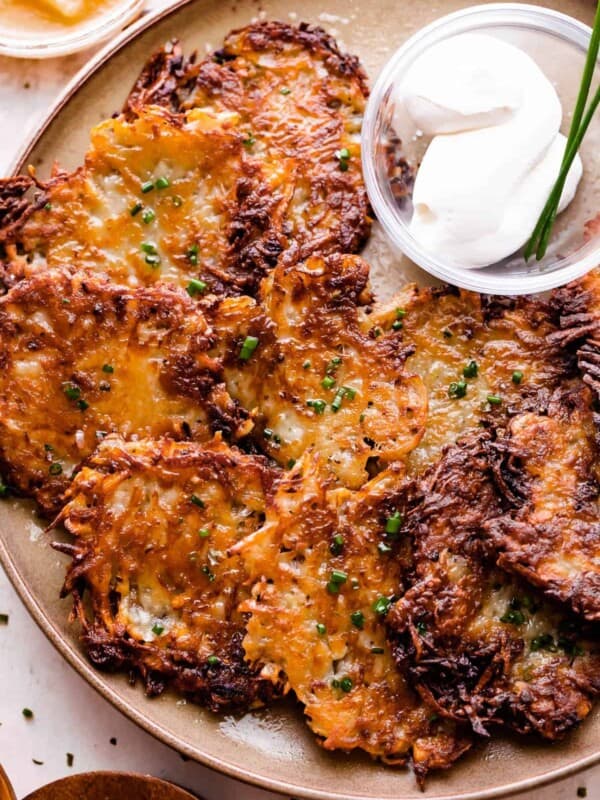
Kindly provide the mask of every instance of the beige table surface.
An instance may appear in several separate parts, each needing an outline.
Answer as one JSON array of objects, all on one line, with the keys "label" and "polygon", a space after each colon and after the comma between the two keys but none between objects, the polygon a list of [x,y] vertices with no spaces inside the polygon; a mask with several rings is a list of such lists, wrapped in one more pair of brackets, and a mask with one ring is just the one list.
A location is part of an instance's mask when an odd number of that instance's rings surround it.
[{"label": "beige table surface", "polygon": [[[0,626],[0,761],[13,782],[19,798],[41,785],[70,773],[98,769],[118,769],[145,772],[173,780],[204,796],[208,800],[268,800],[276,796],[223,777],[195,763],[183,761],[180,756],[139,729],[92,690],[52,647],[33,622],[0,568],[0,613],[9,613],[9,624]],[[4,174],[18,147],[67,82],[92,54],[88,52],[52,61],[28,62],[0,58],[0,175]],[[600,800],[600,766],[565,781],[519,796],[525,800],[576,800],[579,787],[587,787],[587,798]],[[170,0],[148,0],[148,9],[169,5]],[[30,722],[21,713],[24,707],[31,708],[36,716]],[[73,766],[67,765],[67,752],[74,755]]]}]

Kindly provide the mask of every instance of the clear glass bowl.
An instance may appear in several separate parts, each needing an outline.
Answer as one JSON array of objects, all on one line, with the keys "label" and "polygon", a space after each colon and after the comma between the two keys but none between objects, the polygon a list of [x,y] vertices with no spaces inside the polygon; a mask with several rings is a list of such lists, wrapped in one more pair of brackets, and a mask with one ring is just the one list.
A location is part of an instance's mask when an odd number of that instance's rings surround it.
[{"label": "clear glass bowl", "polygon": [[[589,128],[580,151],[584,168],[584,174],[573,202],[557,219],[546,256],[539,263],[533,258],[526,263],[520,252],[492,265],[481,269],[468,269],[446,259],[443,253],[429,253],[408,231],[412,213],[411,186],[407,191],[402,169],[402,157],[414,168],[420,162],[427,145],[406,114],[396,113],[393,87],[399,83],[414,60],[429,47],[446,38],[467,32],[478,32],[496,36],[521,48],[532,57],[555,86],[563,106],[562,133],[567,133],[571,114],[575,105],[591,33],[588,26],[566,15],[546,8],[514,3],[499,3],[471,7],[444,17],[425,27],[405,42],[388,62],[377,79],[367,106],[362,132],[362,155],[365,180],[373,210],[391,242],[417,265],[443,281],[477,291],[494,294],[528,294],[550,289],[574,279],[600,263],[600,230],[584,238],[584,225],[600,213],[600,111],[596,115]],[[594,88],[600,79],[600,65],[596,65]]]},{"label": "clear glass bowl", "polygon": [[37,59],[64,56],[87,48],[106,40],[122,29],[141,12],[145,0],[120,0],[107,8],[106,11],[93,16],[86,20],[74,25],[72,29],[54,33],[36,31],[29,33],[24,30],[7,30],[4,26],[0,26],[0,55]]}]

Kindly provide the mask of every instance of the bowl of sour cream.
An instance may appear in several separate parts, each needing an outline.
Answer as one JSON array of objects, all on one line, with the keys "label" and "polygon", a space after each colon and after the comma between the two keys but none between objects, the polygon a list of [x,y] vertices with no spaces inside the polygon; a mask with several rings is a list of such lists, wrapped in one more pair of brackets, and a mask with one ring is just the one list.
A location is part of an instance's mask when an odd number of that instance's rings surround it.
[{"label": "bowl of sour cream", "polygon": [[[419,266],[441,280],[473,290],[495,294],[528,294],[560,286],[600,264],[600,112],[592,121],[565,184],[547,252],[542,260],[524,258],[523,251],[559,173],[572,112],[575,106],[591,34],[588,25],[551,9],[513,3],[476,6],[446,16],[422,29],[401,46],[379,74],[367,107],[362,132],[362,156],[366,185],[374,212],[393,244]],[[592,87],[600,82],[600,68],[597,64]]]}]

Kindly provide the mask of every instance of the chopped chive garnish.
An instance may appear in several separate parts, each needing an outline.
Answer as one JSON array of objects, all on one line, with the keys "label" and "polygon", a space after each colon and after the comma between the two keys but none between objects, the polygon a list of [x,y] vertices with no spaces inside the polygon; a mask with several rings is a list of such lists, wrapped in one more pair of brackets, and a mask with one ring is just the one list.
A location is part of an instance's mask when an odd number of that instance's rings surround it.
[{"label": "chopped chive garnish", "polygon": [[191,279],[186,288],[187,293],[192,297],[205,292],[207,288],[207,284],[203,281],[199,279]]},{"label": "chopped chive garnish", "polygon": [[156,254],[157,252],[156,246],[150,242],[141,242],[140,248],[144,253],[149,254]]},{"label": "chopped chive garnish", "polygon": [[396,309],[396,318],[399,320],[404,318],[405,317],[407,313],[405,309],[397,308]]},{"label": "chopped chive garnish", "polygon": [[340,534],[336,534],[333,538],[329,548],[331,553],[334,555],[338,555],[342,553],[344,546],[344,537]]},{"label": "chopped chive garnish", "polygon": [[210,535],[210,530],[205,528],[203,528],[198,531],[198,535],[202,538],[208,538]]},{"label": "chopped chive garnish", "polygon": [[359,629],[363,629],[365,620],[364,615],[362,611],[358,610],[351,613],[350,618],[353,626]]},{"label": "chopped chive garnish", "polygon": [[533,638],[530,643],[530,648],[533,653],[542,649],[552,651],[557,650],[554,642],[554,638],[551,634],[545,633],[546,634],[541,634]]},{"label": "chopped chive garnish", "polygon": [[195,505],[201,508],[205,508],[205,504],[203,500],[198,496],[196,494],[192,494],[190,498],[190,501]]},{"label": "chopped chive garnish", "polygon": [[44,210],[49,211],[52,209],[52,204],[49,202],[47,202],[44,206]]},{"label": "chopped chive garnish", "polygon": [[5,613],[0,613],[0,624],[3,625],[7,625],[9,621],[9,615]]},{"label": "chopped chive garnish", "polygon": [[102,372],[111,374],[114,373],[114,367],[107,363],[102,365]]},{"label": "chopped chive garnish", "polygon": [[386,534],[397,534],[402,526],[403,518],[399,511],[396,510],[386,521],[385,530]]},{"label": "chopped chive garnish", "polygon": [[154,188],[154,182],[152,181],[147,181],[143,183],[142,182],[141,189],[142,193],[147,193],[153,190]]},{"label": "chopped chive garnish", "polygon": [[248,132],[247,136],[242,142],[245,147],[249,148],[253,146],[256,142],[256,140],[252,133]]},{"label": "chopped chive garnish", "polygon": [[333,679],[331,682],[331,686],[336,689],[340,687],[340,681],[337,679]]},{"label": "chopped chive garnish", "polygon": [[66,396],[69,400],[75,400],[79,398],[81,393],[80,388],[72,383],[68,382],[63,384],[63,391]]},{"label": "chopped chive garnish", "polygon": [[450,383],[448,390],[448,396],[453,399],[458,399],[464,397],[467,393],[467,383],[462,380]]},{"label": "chopped chive garnish", "polygon": [[155,213],[153,209],[148,208],[144,210],[142,215],[142,219],[145,224],[149,224],[154,221],[156,217]]},{"label": "chopped chive garnish", "polygon": [[516,625],[520,625],[525,622],[525,618],[524,614],[520,611],[514,608],[509,608],[500,618],[500,622]]},{"label": "chopped chive garnish", "polygon": [[172,199],[172,202],[175,207],[180,207],[183,203],[183,199],[178,195],[174,195]]},{"label": "chopped chive garnish", "polygon": [[427,631],[427,627],[425,623],[421,620],[420,620],[415,623],[415,627],[418,632],[422,635],[424,635]]},{"label": "chopped chive garnish", "polygon": [[296,460],[292,458],[290,458],[287,462],[287,467],[288,469],[292,469],[295,465],[296,464]]},{"label": "chopped chive garnish", "polygon": [[306,401],[306,405],[314,411],[317,415],[321,415],[324,413],[326,406],[326,401],[319,399],[310,399]]},{"label": "chopped chive garnish", "polygon": [[351,387],[345,386],[343,386],[342,389],[344,393],[344,396],[348,398],[349,400],[353,400],[356,396],[357,392],[357,390]]},{"label": "chopped chive garnish", "polygon": [[325,389],[331,389],[335,384],[335,380],[332,376],[326,375],[321,382],[321,386]]},{"label": "chopped chive garnish", "polygon": [[210,667],[214,667],[220,665],[221,661],[220,658],[214,655],[212,655],[207,658],[207,663]]},{"label": "chopped chive garnish", "polygon": [[403,321],[401,320],[395,320],[392,325],[392,329],[396,331],[401,330],[403,327]]},{"label": "chopped chive garnish", "polygon": [[264,439],[271,440],[276,444],[281,444],[281,437],[270,428],[264,428],[263,433]]},{"label": "chopped chive garnish", "polygon": [[190,263],[197,266],[198,261],[198,257],[199,247],[197,243],[195,243],[188,249],[186,255]]},{"label": "chopped chive garnish", "polygon": [[216,577],[215,575],[206,564],[201,569],[202,573],[208,578],[209,582],[214,582],[214,581]]},{"label": "chopped chive garnish", "polygon": [[373,654],[382,654],[385,652],[383,647],[372,647],[370,652]]},{"label": "chopped chive garnish", "polygon": [[382,334],[382,329],[379,327],[377,327],[373,329],[373,334],[374,338],[379,338]]},{"label": "chopped chive garnish", "polygon": [[160,264],[161,260],[159,255],[155,254],[149,254],[145,256],[145,262],[153,268],[157,268]]},{"label": "chopped chive garnish", "polygon": [[352,681],[349,677],[346,677],[341,680],[339,685],[342,690],[343,691],[347,693],[350,692],[353,686],[353,682]]},{"label": "chopped chive garnish", "polygon": [[164,626],[159,623],[155,623],[152,628],[152,632],[156,635],[159,636],[164,632]]},{"label": "chopped chive garnish", "polygon": [[330,580],[339,584],[342,584],[346,582],[348,577],[346,573],[340,570],[332,570],[330,577]]},{"label": "chopped chive garnish", "polygon": [[168,178],[164,176],[162,176],[157,179],[155,183],[155,187],[158,189],[162,189],[166,188],[170,186],[170,182]]},{"label": "chopped chive garnish", "polygon": [[259,343],[259,338],[252,336],[246,336],[241,348],[239,358],[243,361],[248,361],[256,349]]},{"label": "chopped chive garnish", "polygon": [[453,335],[451,330],[447,328],[445,328],[442,332],[444,338],[451,338],[452,336]]},{"label": "chopped chive garnish", "polygon": [[89,403],[83,399],[81,399],[77,401],[77,405],[80,410],[83,411],[87,410],[89,407]]},{"label": "chopped chive garnish", "polygon": [[319,635],[325,635],[326,633],[326,626],[322,623],[316,623],[316,629]]},{"label": "chopped chive garnish", "polygon": [[305,360],[302,366],[304,367],[302,368],[306,370],[309,369],[311,366],[311,361],[309,360]]},{"label": "chopped chive garnish", "polygon": [[512,375],[512,382],[517,385],[518,385],[522,382],[523,376],[523,372],[519,370],[515,370]]},{"label": "chopped chive garnish", "polygon": [[287,87],[283,87],[280,89],[280,93],[283,95],[288,95],[291,93],[291,89],[290,89]]},{"label": "chopped chive garnish", "polygon": [[333,375],[341,364],[342,362],[342,358],[338,356],[331,359],[326,368],[326,375]]},{"label": "chopped chive garnish", "polygon": [[475,378],[478,374],[478,366],[475,360],[471,360],[463,369],[463,376],[466,378]]},{"label": "chopped chive garnish", "polygon": [[22,711],[22,715],[27,719],[31,719],[35,716],[32,710],[28,708],[23,708]]},{"label": "chopped chive garnish", "polygon": [[66,762],[68,767],[72,767],[74,763],[74,755],[71,753],[66,753]]},{"label": "chopped chive garnish", "polygon": [[348,148],[344,147],[337,151],[336,150],[335,156],[338,160],[339,164],[340,171],[347,171],[348,167],[348,162],[351,156],[350,152]]},{"label": "chopped chive garnish", "polygon": [[359,579],[353,578],[351,580],[351,587],[353,590],[357,590],[360,588],[360,584],[358,580]]},{"label": "chopped chive garnish", "polygon": [[377,548],[378,546],[378,551],[382,554],[386,554],[392,551],[392,547],[391,546],[384,542],[379,542]]},{"label": "chopped chive garnish", "polygon": [[497,406],[502,404],[502,399],[500,396],[496,395],[487,395],[487,400],[490,405],[495,405]]},{"label": "chopped chive garnish", "polygon": [[372,604],[372,609],[376,614],[384,616],[388,612],[391,605],[391,601],[388,597],[382,596]]},{"label": "chopped chive garnish", "polygon": [[336,412],[340,409],[343,401],[346,397],[351,400],[356,397],[357,391],[351,387],[343,386],[337,389],[337,391],[333,401],[332,400],[331,406],[333,411]]},{"label": "chopped chive garnish", "polygon": [[134,217],[142,210],[143,206],[140,202],[136,202],[132,207],[130,210],[130,214],[133,218]]}]

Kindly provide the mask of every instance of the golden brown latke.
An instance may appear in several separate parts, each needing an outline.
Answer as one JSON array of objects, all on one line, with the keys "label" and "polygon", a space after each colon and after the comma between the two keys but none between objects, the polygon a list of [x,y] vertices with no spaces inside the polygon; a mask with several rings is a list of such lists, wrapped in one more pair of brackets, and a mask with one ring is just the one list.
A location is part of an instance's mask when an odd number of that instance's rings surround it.
[{"label": "golden brown latke", "polygon": [[166,286],[132,289],[117,286],[97,276],[48,271],[20,283],[0,300],[0,465],[8,483],[24,494],[35,498],[46,514],[56,510],[73,469],[93,451],[101,438],[112,431],[128,437],[166,435],[207,440],[217,428],[233,435],[246,433],[251,423],[225,392],[220,364],[206,353],[213,342],[212,333],[196,304],[185,292]]},{"label": "golden brown latke", "polygon": [[248,154],[235,112],[214,113],[196,109],[177,116],[157,106],[139,110],[134,120],[110,119],[94,127],[84,165],[72,174],[57,172],[28,206],[23,205],[23,178],[10,179],[0,188],[5,210],[0,237],[5,249],[5,283],[50,267],[76,267],[108,273],[115,282],[136,286],[165,280],[186,288],[194,278],[205,283],[190,286],[194,292],[238,293],[255,289],[259,279],[274,264],[281,249],[281,216],[287,204],[284,166],[271,169]]},{"label": "golden brown latke", "polygon": [[414,574],[412,586],[395,604],[387,618],[394,655],[400,669],[408,676],[424,700],[450,719],[470,722],[476,732],[489,736],[489,727],[499,724],[523,733],[536,732],[548,739],[559,739],[586,716],[600,687],[598,631],[586,627],[563,608],[544,599],[540,593],[494,566],[496,555],[482,531],[485,524],[503,513],[513,497],[502,476],[494,474],[495,457],[490,432],[473,432],[448,450],[415,484],[405,497],[403,535],[410,535],[414,543]]},{"label": "golden brown latke", "polygon": [[360,130],[368,90],[365,75],[356,57],[342,54],[333,38],[322,29],[302,23],[297,27],[280,22],[268,21],[253,24],[228,34],[222,48],[198,63],[183,59],[179,46],[170,44],[150,59],[136,84],[125,107],[125,113],[131,116],[147,103],[162,104],[174,111],[196,108],[232,111],[240,115],[240,129],[245,131],[248,150],[260,162],[286,163],[289,200],[283,232],[288,238],[286,248],[293,259],[304,259],[313,254],[354,253],[362,247],[370,230],[369,207],[361,171]]},{"label": "golden brown latke", "polygon": [[571,605],[574,611],[591,621],[600,622],[600,519],[599,510],[598,457],[590,389],[576,385],[571,391],[564,390],[550,405],[547,416],[531,413],[519,416],[511,421],[506,439],[502,444],[502,469],[515,496],[509,513],[487,523],[486,530],[499,554],[498,564],[508,571],[516,573],[542,589],[548,595]]},{"label": "golden brown latke", "polygon": [[[376,460],[382,465],[405,458],[422,436],[426,415],[426,398],[422,380],[402,369],[408,352],[399,336],[379,339],[361,332],[365,304],[371,298],[368,286],[368,265],[357,256],[331,256],[326,259],[314,257],[293,268],[280,264],[262,284],[259,303],[247,298],[229,298],[208,312],[219,338],[219,353],[223,360],[228,391],[246,410],[256,412],[257,444],[283,467],[311,448],[318,454],[343,485],[357,489],[367,478],[367,463]],[[244,342],[248,336],[257,341],[253,354],[243,361]]]},{"label": "golden brown latke", "polygon": [[245,621],[237,606],[248,594],[239,557],[227,555],[230,547],[257,528],[263,517],[276,475],[263,458],[245,455],[216,439],[204,445],[166,440],[125,442],[114,435],[104,440],[73,481],[67,493],[67,503],[55,524],[62,523],[75,537],[74,543],[55,545],[73,557],[62,592],[74,597],[74,612],[83,627],[83,640],[92,663],[104,669],[127,669],[142,676],[148,693],[155,696],[169,685],[214,711],[243,710],[269,701],[279,690],[245,663],[241,644]]},{"label": "golden brown latke", "polygon": [[242,555],[247,573],[256,580],[251,598],[240,607],[250,613],[243,645],[250,664],[264,664],[261,675],[277,684],[283,679],[304,706],[308,723],[325,749],[360,750],[399,766],[411,759],[420,781],[429,769],[447,767],[470,746],[469,738],[459,733],[454,724],[439,718],[419,699],[394,665],[382,622],[393,597],[402,592],[405,574],[411,562],[410,540],[385,533],[395,516],[394,500],[404,479],[400,468],[391,468],[355,492],[344,489],[332,489],[317,456],[308,455],[279,483],[273,501],[267,507],[265,524],[234,548]]},{"label": "golden brown latke", "polygon": [[[437,460],[445,446],[453,444],[467,430],[485,425],[504,425],[509,417],[522,409],[540,408],[553,390],[570,372],[570,356],[547,338],[557,329],[549,306],[533,298],[493,298],[449,287],[438,289],[409,285],[385,305],[376,305],[366,322],[369,332],[380,332],[383,342],[390,337],[414,352],[407,357],[406,370],[420,376],[426,385],[428,394],[428,414],[424,438],[410,456],[407,464],[410,474],[417,475]],[[498,398],[492,403],[487,399]]]}]

